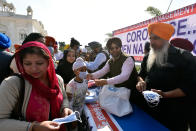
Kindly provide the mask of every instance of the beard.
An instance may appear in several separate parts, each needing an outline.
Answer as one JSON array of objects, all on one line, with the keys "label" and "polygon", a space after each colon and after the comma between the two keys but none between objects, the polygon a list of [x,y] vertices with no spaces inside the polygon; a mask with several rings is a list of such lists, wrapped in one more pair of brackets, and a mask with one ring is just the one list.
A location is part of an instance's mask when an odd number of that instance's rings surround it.
[{"label": "beard", "polygon": [[156,50],[151,47],[151,49],[149,53],[149,55],[147,61],[147,71],[149,72],[152,67],[154,64],[158,66],[158,67],[162,67],[163,66],[167,63],[168,53],[169,44],[168,42],[160,49],[156,49]]}]

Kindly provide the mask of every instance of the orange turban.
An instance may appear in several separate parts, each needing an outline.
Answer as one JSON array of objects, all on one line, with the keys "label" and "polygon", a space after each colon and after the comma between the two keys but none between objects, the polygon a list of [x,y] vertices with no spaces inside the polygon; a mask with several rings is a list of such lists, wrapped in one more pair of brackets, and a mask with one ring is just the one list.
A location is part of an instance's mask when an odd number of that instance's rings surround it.
[{"label": "orange turban", "polygon": [[170,39],[173,34],[175,30],[173,26],[171,24],[163,23],[152,23],[154,24],[150,24],[148,27],[148,31],[149,35],[152,33],[158,36],[163,39],[168,40]]}]

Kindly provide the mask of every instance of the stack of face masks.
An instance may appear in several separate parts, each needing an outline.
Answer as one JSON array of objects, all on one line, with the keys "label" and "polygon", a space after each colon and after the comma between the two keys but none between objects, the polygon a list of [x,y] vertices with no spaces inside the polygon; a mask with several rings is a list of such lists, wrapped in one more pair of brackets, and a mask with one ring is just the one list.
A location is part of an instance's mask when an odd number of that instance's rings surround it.
[{"label": "stack of face masks", "polygon": [[160,102],[160,98],[161,98],[163,97],[158,94],[158,93],[151,91],[143,91],[142,93],[149,106],[153,108],[154,107],[158,106],[159,102]]},{"label": "stack of face masks", "polygon": [[89,91],[89,95],[88,93],[85,98],[85,103],[96,103],[98,99],[100,88],[101,87],[96,87],[98,88],[92,89],[87,90]]},{"label": "stack of face masks", "polygon": [[57,122],[59,125],[72,122],[77,121],[82,122],[81,118],[80,117],[80,113],[76,111],[74,112],[68,116],[62,118],[58,118],[51,121]]}]

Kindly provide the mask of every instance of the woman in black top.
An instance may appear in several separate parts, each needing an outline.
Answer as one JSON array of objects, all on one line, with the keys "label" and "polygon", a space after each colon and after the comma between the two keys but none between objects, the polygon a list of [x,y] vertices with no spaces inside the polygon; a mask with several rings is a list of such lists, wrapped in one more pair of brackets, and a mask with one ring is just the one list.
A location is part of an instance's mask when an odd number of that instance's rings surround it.
[{"label": "woman in black top", "polygon": [[75,75],[74,74],[72,68],[73,63],[74,63],[76,58],[76,54],[74,50],[70,49],[64,51],[64,56],[59,62],[58,66],[56,70],[57,75],[58,74],[63,78],[65,86],[72,78],[74,78]]}]

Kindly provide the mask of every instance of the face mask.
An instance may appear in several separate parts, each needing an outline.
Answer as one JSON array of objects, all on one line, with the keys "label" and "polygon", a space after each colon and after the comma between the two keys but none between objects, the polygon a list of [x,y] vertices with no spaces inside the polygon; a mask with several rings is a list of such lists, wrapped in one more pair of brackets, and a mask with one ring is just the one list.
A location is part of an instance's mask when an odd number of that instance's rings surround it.
[{"label": "face mask", "polygon": [[72,122],[77,121],[82,122],[81,118],[80,117],[80,113],[76,111],[74,112],[68,116],[67,116],[63,118],[58,118],[51,121],[53,121],[58,123],[59,125]]},{"label": "face mask", "polygon": [[79,76],[81,79],[86,79],[87,75],[87,72],[81,72],[80,71]]},{"label": "face mask", "polygon": [[142,93],[145,99],[150,107],[154,107],[158,106],[159,102],[160,102],[160,98],[162,98],[158,93],[151,91],[143,91]]}]

